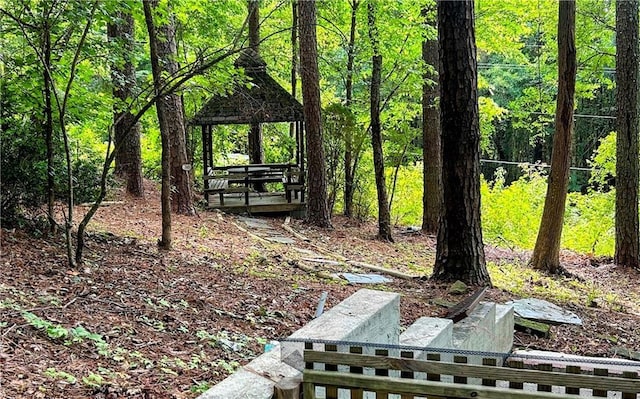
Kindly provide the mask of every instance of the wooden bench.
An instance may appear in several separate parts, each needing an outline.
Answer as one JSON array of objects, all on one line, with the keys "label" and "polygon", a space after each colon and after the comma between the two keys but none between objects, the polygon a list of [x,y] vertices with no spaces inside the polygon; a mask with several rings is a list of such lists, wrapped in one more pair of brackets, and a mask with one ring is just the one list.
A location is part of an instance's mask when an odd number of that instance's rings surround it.
[{"label": "wooden bench", "polygon": [[206,187],[204,191],[205,195],[212,194],[218,194],[220,199],[220,205],[224,207],[224,195],[231,193],[245,193],[245,204],[248,204],[249,198],[248,199],[250,188],[246,185],[234,186],[230,186],[230,182],[244,181],[243,177],[239,175],[214,175],[205,177]]},{"label": "wooden bench", "polygon": [[[472,398],[523,399],[597,397],[607,397],[611,392],[623,399],[636,399],[640,391],[640,380],[637,372],[629,371],[613,374],[603,365],[596,365],[591,371],[568,365],[559,371],[550,364],[538,364],[534,370],[524,369],[524,364],[521,360],[507,361],[506,368],[497,363],[497,356],[488,357],[486,353],[464,355],[460,353],[438,353],[436,349],[414,348],[410,350],[341,345],[339,352],[337,344],[305,343],[303,381],[304,399],[316,399],[316,387],[324,387],[326,399],[337,399],[339,389],[348,391],[351,398],[363,398],[366,393],[375,393],[377,398],[387,398],[393,393],[403,399],[424,398],[442,398],[453,399]],[[482,364],[466,364],[471,357]],[[424,356],[429,360],[416,360],[417,355]],[[441,357],[454,360],[440,361]],[[389,353],[398,353],[392,357]]]},{"label": "wooden bench", "polygon": [[282,177],[282,182],[284,186],[285,191],[285,195],[288,203],[292,203],[292,194],[294,199],[298,199],[298,192],[300,195],[300,201],[304,203],[304,194],[305,188],[304,181],[303,177],[299,168],[290,168],[284,172],[284,174]]}]

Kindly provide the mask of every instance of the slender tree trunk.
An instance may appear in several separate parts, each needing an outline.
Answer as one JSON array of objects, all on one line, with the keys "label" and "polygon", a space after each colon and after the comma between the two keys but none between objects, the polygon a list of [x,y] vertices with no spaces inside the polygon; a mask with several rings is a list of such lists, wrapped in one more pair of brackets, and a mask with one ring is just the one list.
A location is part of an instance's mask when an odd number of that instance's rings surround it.
[{"label": "slender tree trunk", "polygon": [[440,220],[437,242],[436,261],[432,278],[441,281],[451,281],[460,280],[471,285],[492,285],[486,267],[481,225],[480,207],[479,144],[480,138],[477,81],[477,67],[474,22],[474,0],[465,1],[438,1],[438,20],[440,63],[439,71],[442,143],[443,177],[443,214]]},{"label": "slender tree trunk", "polygon": [[391,225],[391,221],[384,166],[384,159],[382,147],[382,139],[380,117],[380,91],[382,67],[382,57],[379,53],[378,34],[377,30],[374,0],[369,0],[368,7],[368,12],[369,34],[373,50],[372,65],[370,112],[371,116],[371,130],[374,165],[378,203],[378,237],[385,240],[393,241]]},{"label": "slender tree trunk", "polygon": [[575,36],[575,15],[576,5],[574,0],[559,1],[558,46],[558,91],[551,165],[547,191],[541,223],[536,243],[530,264],[533,268],[547,271],[551,273],[558,273],[562,271],[559,260],[560,246],[569,178],[570,156],[574,124],[573,120],[576,73],[577,68],[576,59]]},{"label": "slender tree trunk", "polygon": [[[440,117],[437,102],[439,88],[438,83],[438,45],[437,38],[433,39],[425,39],[422,44],[422,54],[423,60],[429,70],[424,74],[422,105],[423,115],[423,211],[422,230],[427,233],[436,234],[438,229],[438,222],[442,207],[442,162],[440,128]],[[425,8],[423,12],[426,22],[430,26],[436,27],[437,21],[437,11],[434,3],[433,7]]]},{"label": "slender tree trunk", "polygon": [[[160,126],[162,152],[161,157],[162,180],[161,189],[162,236],[158,243],[160,248],[167,250],[171,249],[172,240],[171,229],[171,184],[170,155],[171,151],[169,133],[166,125],[165,114],[161,109],[160,98],[156,103],[157,114]],[[161,78],[161,72],[158,58],[157,39],[153,16],[152,3],[154,8],[157,4],[157,1],[149,0],[143,0],[143,5],[145,17],[149,38],[152,66],[152,70],[154,77],[154,87],[156,95],[160,93],[162,85]]]},{"label": "slender tree trunk", "polygon": [[[120,111],[132,95],[132,90],[136,85],[135,67],[132,60],[134,49],[134,24],[133,15],[120,11],[116,15],[115,22],[108,24],[108,33],[110,40],[116,44],[120,50],[119,62],[115,62],[112,66],[113,95],[118,101],[114,108],[114,137],[116,150],[115,167],[115,174],[125,179],[127,192],[136,197],[144,196],[140,139],[140,124],[132,123],[133,117],[131,111]],[[129,131],[125,130],[131,125],[135,126]]]},{"label": "slender tree trunk", "polygon": [[300,46],[300,61],[303,99],[307,141],[308,179],[307,222],[320,227],[331,227],[330,216],[327,201],[327,189],[321,118],[320,91],[319,86],[319,74],[317,60],[316,22],[316,5],[315,0],[309,0],[299,2]]},{"label": "slender tree trunk", "polygon": [[[186,150],[186,135],[180,95],[172,93],[159,98],[156,105],[160,128],[161,132],[166,131],[169,149],[171,185],[171,208],[174,212],[187,215],[194,215],[195,211],[192,200],[191,181],[191,166],[188,161]],[[169,12],[167,23],[156,27],[153,20],[153,12],[159,4],[159,0],[144,0],[145,12],[150,39],[152,70],[157,93],[165,82],[164,74],[175,75],[179,68],[175,59],[176,55],[175,26],[173,15]]]},{"label": "slender tree trunk", "polygon": [[53,129],[53,109],[51,93],[52,87],[50,75],[51,67],[51,30],[46,19],[43,26],[42,37],[43,46],[42,51],[43,57],[44,105],[44,131],[46,147],[47,165],[47,206],[49,230],[50,234],[55,234],[57,227],[57,223],[55,219],[55,177],[54,156]]},{"label": "slender tree trunk", "polygon": [[[353,204],[355,172],[353,157],[354,153],[353,132],[349,129],[345,131],[345,143],[344,166],[345,175],[344,196],[344,215],[350,218],[353,214]],[[345,106],[351,111],[353,99],[353,74],[355,55],[357,12],[360,2],[359,0],[351,0],[351,17],[349,41],[347,51],[347,72],[345,86]]]},{"label": "slender tree trunk", "polygon": [[617,107],[616,130],[616,174],[615,261],[616,265],[638,268],[639,264],[640,250],[638,208],[638,189],[639,171],[638,148],[638,65],[639,60],[638,49],[639,44],[638,31],[638,0],[616,0],[616,30],[617,34],[616,47],[616,79],[617,95],[616,99]]}]

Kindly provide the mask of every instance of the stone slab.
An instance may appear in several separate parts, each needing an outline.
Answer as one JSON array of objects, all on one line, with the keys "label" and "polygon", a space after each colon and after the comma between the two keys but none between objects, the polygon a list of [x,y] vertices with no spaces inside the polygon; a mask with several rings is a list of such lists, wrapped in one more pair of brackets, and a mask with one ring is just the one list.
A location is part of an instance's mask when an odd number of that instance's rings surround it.
[{"label": "stone slab", "polygon": [[543,322],[557,324],[569,324],[582,325],[582,321],[578,316],[571,312],[547,301],[535,298],[528,298],[512,301],[506,303],[513,305],[516,314],[523,318]]}]

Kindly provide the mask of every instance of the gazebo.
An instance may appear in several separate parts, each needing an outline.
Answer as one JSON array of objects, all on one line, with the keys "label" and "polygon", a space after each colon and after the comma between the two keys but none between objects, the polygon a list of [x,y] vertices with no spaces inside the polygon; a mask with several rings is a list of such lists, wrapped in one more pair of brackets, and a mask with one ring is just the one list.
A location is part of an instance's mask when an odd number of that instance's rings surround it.
[{"label": "gazebo", "polygon": [[[304,118],[302,105],[267,73],[266,64],[255,51],[248,49],[243,52],[234,64],[238,68],[244,68],[245,74],[249,79],[249,84],[237,83],[230,95],[218,95],[210,98],[191,120],[191,124],[202,128],[204,194],[209,207],[239,212],[247,211],[252,213],[269,212],[301,211],[305,210],[304,193]],[[289,122],[293,124],[296,144],[294,163],[254,163],[238,165],[214,165],[213,126],[234,124],[251,125],[280,122]],[[275,187],[276,191],[270,192],[257,192],[252,188],[255,184],[274,183],[269,187]]]}]

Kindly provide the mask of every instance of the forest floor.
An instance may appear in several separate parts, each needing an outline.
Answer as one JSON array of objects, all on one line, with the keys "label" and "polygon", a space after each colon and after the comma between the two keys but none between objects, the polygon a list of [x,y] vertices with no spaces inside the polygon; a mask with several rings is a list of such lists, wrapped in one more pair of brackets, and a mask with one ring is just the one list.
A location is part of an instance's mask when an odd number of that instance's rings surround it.
[{"label": "forest floor", "polygon": [[[394,243],[375,240],[376,225],[335,216],[331,230],[313,228],[293,219],[289,225],[299,236],[282,227],[286,217],[263,218],[276,233],[296,241],[289,244],[271,242],[252,231],[239,217],[206,210],[193,217],[173,215],[173,251],[160,251],[156,245],[161,232],[158,190],[149,182],[145,200],[119,195],[114,204],[101,208],[90,225],[83,266],[73,269],[67,265],[63,239],[39,238],[20,230],[1,229],[0,299],[0,398],[193,398],[260,353],[269,340],[286,337],[312,319],[322,291],[328,292],[327,309],[361,288],[305,272],[299,266],[314,253],[339,261],[322,267],[325,272],[366,272],[344,264],[345,259],[373,264],[418,276],[429,276],[435,253],[435,238],[398,227]],[[620,347],[640,352],[640,272],[617,268],[608,260],[563,252],[562,264],[574,277],[549,277],[526,268],[527,252],[487,246],[486,253],[494,286],[486,298],[501,303],[515,298],[532,297],[547,299],[577,314],[583,321],[583,326],[567,325],[553,326],[548,340],[517,332],[514,347],[557,351],[590,356],[613,356]],[[365,287],[401,293],[401,324],[406,327],[421,316],[443,316],[447,310],[438,303],[460,301],[463,297],[448,293],[449,286],[424,279],[408,280],[393,278],[391,283]],[[80,216],[87,208],[77,207]]]}]

